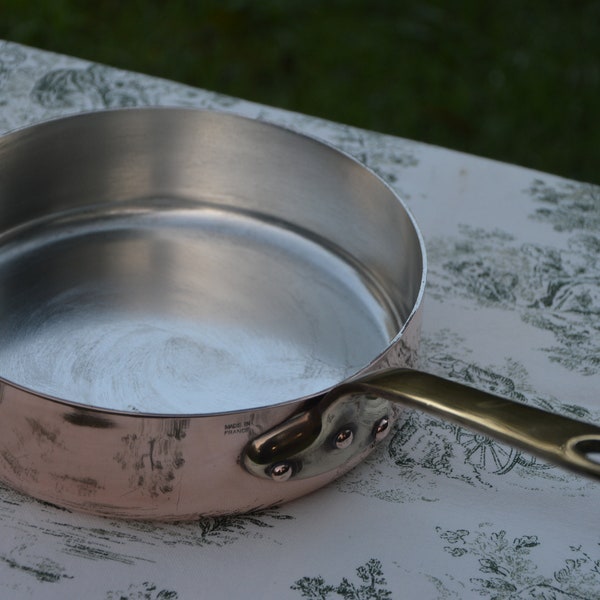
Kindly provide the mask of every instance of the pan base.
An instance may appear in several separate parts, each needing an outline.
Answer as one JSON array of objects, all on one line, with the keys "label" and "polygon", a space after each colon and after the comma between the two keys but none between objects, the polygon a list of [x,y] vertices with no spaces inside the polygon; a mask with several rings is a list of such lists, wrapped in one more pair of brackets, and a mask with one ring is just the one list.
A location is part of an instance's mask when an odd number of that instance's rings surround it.
[{"label": "pan base", "polygon": [[109,409],[155,413],[212,413],[254,408],[305,396],[328,388],[362,368],[387,347],[400,326],[393,309],[368,272],[323,241],[259,215],[226,210],[214,204],[184,201],[170,198],[105,205],[70,213],[65,213],[0,237],[0,377],[45,395]]}]

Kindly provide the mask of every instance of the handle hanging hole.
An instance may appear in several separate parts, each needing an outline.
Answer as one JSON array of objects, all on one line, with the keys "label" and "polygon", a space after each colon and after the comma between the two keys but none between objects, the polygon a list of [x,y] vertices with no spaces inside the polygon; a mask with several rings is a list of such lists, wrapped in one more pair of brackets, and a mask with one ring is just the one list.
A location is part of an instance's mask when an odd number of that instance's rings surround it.
[{"label": "handle hanging hole", "polygon": [[590,462],[600,466],[600,438],[590,437],[592,438],[582,439],[578,440],[573,446],[573,448],[577,453]]}]

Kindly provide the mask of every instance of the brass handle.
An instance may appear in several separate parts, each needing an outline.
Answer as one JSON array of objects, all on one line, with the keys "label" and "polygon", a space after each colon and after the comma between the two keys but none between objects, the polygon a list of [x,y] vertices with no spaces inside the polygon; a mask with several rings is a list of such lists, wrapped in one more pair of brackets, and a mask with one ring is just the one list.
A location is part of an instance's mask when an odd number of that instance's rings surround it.
[{"label": "brass handle", "polygon": [[354,462],[382,438],[382,425],[387,429],[390,403],[396,403],[419,409],[495,438],[576,472],[600,479],[600,427],[585,423],[496,396],[437,376],[409,369],[395,369],[366,376],[335,387],[313,406],[255,438],[247,445],[242,457],[242,464],[254,475],[284,482],[292,477],[301,479],[314,476]]},{"label": "brass handle", "polygon": [[600,479],[600,427],[595,426],[513,401],[426,373],[407,369],[397,369],[383,372],[342,385],[332,390],[331,395],[362,394],[375,395],[393,402],[419,409],[495,438],[571,470]]}]

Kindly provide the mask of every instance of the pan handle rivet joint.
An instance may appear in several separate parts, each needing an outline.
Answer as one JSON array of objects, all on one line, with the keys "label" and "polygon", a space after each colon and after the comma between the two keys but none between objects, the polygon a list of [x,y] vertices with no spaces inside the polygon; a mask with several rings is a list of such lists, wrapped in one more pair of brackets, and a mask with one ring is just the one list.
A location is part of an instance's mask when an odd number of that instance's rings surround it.
[{"label": "pan handle rivet joint", "polygon": [[294,469],[290,461],[282,461],[272,465],[268,471],[271,479],[277,482],[284,482],[290,479],[293,475]]},{"label": "pan handle rivet joint", "polygon": [[340,449],[344,449],[348,447],[352,444],[354,438],[354,434],[351,428],[344,428],[337,433],[334,439],[334,444],[335,448]]},{"label": "pan handle rivet joint", "polygon": [[374,427],[374,436],[376,443],[382,440],[386,437],[390,430],[390,422],[389,417],[385,416],[376,423]]}]

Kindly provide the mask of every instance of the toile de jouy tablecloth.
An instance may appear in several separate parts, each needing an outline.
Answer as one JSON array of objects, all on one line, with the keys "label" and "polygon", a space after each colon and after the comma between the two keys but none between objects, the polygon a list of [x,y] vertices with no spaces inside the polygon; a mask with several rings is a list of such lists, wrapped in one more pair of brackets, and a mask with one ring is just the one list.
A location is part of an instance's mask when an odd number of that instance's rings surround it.
[{"label": "toile de jouy tablecloth", "polygon": [[[0,598],[111,600],[227,598],[330,599],[600,599],[600,488],[597,484],[548,465],[524,453],[423,414],[406,410],[382,449],[345,477],[312,495],[283,506],[244,516],[202,519],[181,525],[132,522],[83,515],[33,500],[0,485]],[[406,201],[420,225],[428,248],[429,269],[420,363],[423,369],[526,403],[600,424],[600,187],[244,101],[187,86],[0,41],[0,133],[66,114],[113,107],[159,105],[214,108],[278,123],[325,140],[360,159],[393,186]]]}]

